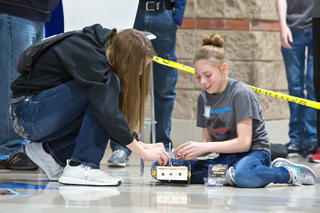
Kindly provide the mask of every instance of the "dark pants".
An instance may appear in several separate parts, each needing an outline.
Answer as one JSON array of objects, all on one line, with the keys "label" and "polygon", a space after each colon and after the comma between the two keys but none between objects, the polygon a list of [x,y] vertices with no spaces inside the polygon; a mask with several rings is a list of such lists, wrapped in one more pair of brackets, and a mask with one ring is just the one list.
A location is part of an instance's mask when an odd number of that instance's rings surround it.
[{"label": "dark pants", "polygon": [[[313,51],[314,75],[314,84],[315,98],[317,102],[320,102],[320,83],[319,85],[320,77],[320,18],[313,18],[312,24],[313,26]],[[320,147],[320,110],[317,110],[317,135],[318,147]]]},{"label": "dark pants", "polygon": [[57,162],[62,166],[66,166],[66,160],[71,159],[93,168],[99,168],[101,159],[103,158],[110,134],[106,130],[100,123],[94,112],[84,91],[77,82],[74,80],[42,92],[37,95],[28,96],[23,100],[15,104],[11,104],[14,128],[17,133],[33,142],[43,143],[46,148]]}]

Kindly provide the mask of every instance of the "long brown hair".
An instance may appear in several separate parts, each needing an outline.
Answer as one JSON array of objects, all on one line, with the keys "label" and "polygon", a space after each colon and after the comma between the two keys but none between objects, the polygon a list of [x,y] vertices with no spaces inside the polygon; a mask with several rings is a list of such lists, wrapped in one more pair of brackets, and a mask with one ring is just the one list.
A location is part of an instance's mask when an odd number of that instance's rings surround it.
[{"label": "long brown hair", "polygon": [[[142,33],[134,29],[127,29],[113,36],[109,42],[110,46],[107,47],[107,51],[109,62],[113,71],[119,76],[121,84],[121,92],[119,102],[120,103],[119,107],[127,121],[132,133],[139,123],[139,132],[141,133],[144,123],[144,107],[148,96],[151,66],[151,65],[146,66],[146,57],[154,58],[155,52],[149,39],[145,37]],[[139,73],[142,64],[142,73],[140,76]]]}]

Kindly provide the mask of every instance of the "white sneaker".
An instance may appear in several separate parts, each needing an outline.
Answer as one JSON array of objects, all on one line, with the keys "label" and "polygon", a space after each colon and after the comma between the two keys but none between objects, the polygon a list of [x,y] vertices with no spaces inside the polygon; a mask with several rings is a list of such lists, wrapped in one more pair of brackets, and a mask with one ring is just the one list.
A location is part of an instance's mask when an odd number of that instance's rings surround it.
[{"label": "white sneaker", "polygon": [[225,178],[226,178],[225,182],[223,183],[226,185],[232,186],[236,186],[234,179],[235,171],[234,167],[231,166],[226,172]]},{"label": "white sneaker", "polygon": [[290,170],[290,171],[292,175],[292,185],[313,185],[315,182],[317,178],[316,174],[307,166],[300,164],[296,164],[286,159],[282,158],[277,158],[271,163],[271,167],[285,167]]},{"label": "white sneaker", "polygon": [[63,166],[62,168],[54,159],[51,155],[45,152],[42,146],[42,143],[34,143],[34,142],[25,146],[25,151],[28,157],[44,171],[47,177],[50,181],[57,181],[62,174],[63,170]]},{"label": "white sneaker", "polygon": [[59,178],[59,182],[63,184],[82,185],[86,185],[107,186],[117,186],[121,184],[121,181],[118,179],[107,175],[99,169],[92,169],[91,167],[81,164],[78,166],[69,166],[70,160],[67,160],[67,164],[65,168],[64,169],[62,176]]}]

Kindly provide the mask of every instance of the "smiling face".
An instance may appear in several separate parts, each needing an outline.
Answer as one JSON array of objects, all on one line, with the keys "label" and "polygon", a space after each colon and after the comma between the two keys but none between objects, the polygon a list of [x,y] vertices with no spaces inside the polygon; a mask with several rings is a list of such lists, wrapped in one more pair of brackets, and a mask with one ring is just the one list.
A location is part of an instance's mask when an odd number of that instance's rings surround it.
[{"label": "smiling face", "polygon": [[228,78],[227,79],[226,73],[227,75],[227,65],[225,62],[222,66],[222,70],[221,70],[217,67],[213,66],[211,62],[209,60],[201,59],[203,60],[199,60],[194,63],[195,70],[197,77],[198,82],[199,82],[208,93],[213,94],[217,94],[223,92],[226,87]]}]

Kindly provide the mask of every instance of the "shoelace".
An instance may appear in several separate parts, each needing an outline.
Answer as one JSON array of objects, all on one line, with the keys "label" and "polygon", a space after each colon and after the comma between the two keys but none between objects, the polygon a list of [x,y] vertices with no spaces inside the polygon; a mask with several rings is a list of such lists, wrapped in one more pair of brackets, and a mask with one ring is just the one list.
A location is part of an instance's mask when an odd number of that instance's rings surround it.
[{"label": "shoelace", "polygon": [[91,167],[87,166],[85,166],[85,172],[84,179],[87,180],[88,179],[90,175],[89,174],[90,169],[91,171]]},{"label": "shoelace", "polygon": [[297,186],[302,185],[303,180],[305,179],[305,175],[300,173],[301,172],[297,173],[296,175],[293,175],[293,180],[292,184]]}]

